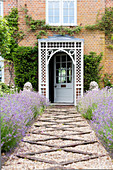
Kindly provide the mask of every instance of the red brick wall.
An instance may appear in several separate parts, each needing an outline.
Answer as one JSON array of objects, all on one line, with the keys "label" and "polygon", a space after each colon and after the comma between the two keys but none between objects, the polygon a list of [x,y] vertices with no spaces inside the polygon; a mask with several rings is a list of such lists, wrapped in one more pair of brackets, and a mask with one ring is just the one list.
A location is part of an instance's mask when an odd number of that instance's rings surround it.
[{"label": "red brick wall", "polygon": [[113,0],[106,0],[106,7],[113,7]]},{"label": "red brick wall", "polygon": [[7,15],[8,15],[8,14],[11,10],[11,8],[16,7],[18,7],[18,0],[4,0],[3,7],[4,5],[4,11],[3,9],[4,15],[4,16]]},{"label": "red brick wall", "polygon": [[[13,84],[14,86],[14,71],[12,63],[8,68],[9,63],[5,61],[4,66],[4,82],[8,85],[12,85]],[[11,74],[12,74],[12,75],[11,76]]]},{"label": "red brick wall", "polygon": [[[12,7],[17,7],[19,11],[19,25],[20,29],[24,31],[26,35],[24,39],[18,44],[21,46],[34,46],[37,41],[36,37],[34,32],[28,32],[28,28],[29,28],[26,24],[24,18],[25,13],[24,12],[22,9],[22,7],[26,7],[28,10],[28,15],[31,15],[33,19],[46,19],[46,6],[45,1],[47,0],[5,0],[4,5],[4,15],[8,14]],[[105,53],[104,54],[102,64],[105,64],[103,73],[104,72],[113,72],[113,50],[111,50],[111,51],[105,48],[105,37],[103,32],[97,31],[88,31],[83,29],[79,34],[75,34],[75,37],[78,38],[82,38],[85,40],[84,49],[84,54],[88,54],[91,51],[97,52],[98,55],[101,52]],[[101,13],[105,11],[105,7],[107,6],[108,7],[113,6],[113,1],[111,0],[77,0],[77,21],[78,25],[82,25],[82,26],[90,24],[95,24],[97,15],[99,12]],[[49,30],[48,35],[52,36],[53,33],[50,31]]]},{"label": "red brick wall", "polygon": [[102,0],[96,0],[98,1],[94,0],[78,0],[77,3],[77,17],[78,25],[80,25],[80,24],[84,26],[84,25],[88,25],[88,24],[92,25],[95,24],[97,15],[99,11],[100,13],[104,12],[105,8],[105,2]]}]

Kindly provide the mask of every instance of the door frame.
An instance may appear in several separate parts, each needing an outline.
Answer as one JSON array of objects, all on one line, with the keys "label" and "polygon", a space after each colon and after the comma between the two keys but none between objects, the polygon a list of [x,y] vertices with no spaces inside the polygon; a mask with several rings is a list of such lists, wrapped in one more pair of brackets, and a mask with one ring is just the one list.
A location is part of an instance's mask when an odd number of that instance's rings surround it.
[{"label": "door frame", "polygon": [[39,93],[49,99],[49,63],[52,57],[58,52],[64,52],[68,54],[71,58],[73,62],[73,66],[74,86],[74,105],[76,106],[78,98],[82,96],[83,96],[83,63],[84,39],[75,38],[70,36],[67,36],[56,35],[43,39],[38,39],[38,43],[39,47],[38,54],[39,58],[38,63],[39,67],[38,78],[39,79],[38,84]]},{"label": "door frame", "polygon": [[[59,52],[61,53],[57,53],[53,56],[54,58],[54,102],[57,103],[62,103],[59,101],[55,101],[56,96],[55,98],[56,94],[55,90],[56,88],[55,87],[57,83],[56,82],[56,56],[58,55],[63,56],[61,55],[65,55],[69,56],[72,62],[72,83],[71,82],[72,90],[71,88],[72,92],[71,90],[72,96],[72,102],[67,102],[63,101],[65,102],[61,101],[64,103],[72,103],[73,105],[74,101],[74,92],[73,94],[74,90],[74,83],[73,78],[74,80],[74,73],[73,75],[74,70],[73,69],[74,69],[73,64],[73,62],[70,56],[67,54],[63,52]],[[68,87],[69,85],[67,82],[66,86]],[[63,85],[65,85],[65,83],[60,83]],[[59,84],[58,84],[59,86],[61,85]],[[66,62],[67,62],[67,61],[66,60]],[[66,72],[66,74],[67,74],[67,73]]]}]

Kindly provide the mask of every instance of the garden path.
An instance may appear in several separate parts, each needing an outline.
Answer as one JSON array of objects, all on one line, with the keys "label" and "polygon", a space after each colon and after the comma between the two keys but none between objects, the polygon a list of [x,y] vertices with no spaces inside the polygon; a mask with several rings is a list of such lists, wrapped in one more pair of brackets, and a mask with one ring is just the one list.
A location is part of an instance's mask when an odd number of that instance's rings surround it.
[{"label": "garden path", "polygon": [[71,107],[53,106],[45,110],[44,114],[38,118],[36,122],[32,126],[27,133],[22,142],[20,142],[19,147],[16,148],[15,152],[11,155],[9,159],[2,168],[2,170],[37,170],[41,169],[50,170],[60,170],[66,169],[70,170],[75,169],[113,169],[113,163],[107,152],[98,140],[94,132],[90,126],[84,118],[76,111],[75,107],[69,106]]}]

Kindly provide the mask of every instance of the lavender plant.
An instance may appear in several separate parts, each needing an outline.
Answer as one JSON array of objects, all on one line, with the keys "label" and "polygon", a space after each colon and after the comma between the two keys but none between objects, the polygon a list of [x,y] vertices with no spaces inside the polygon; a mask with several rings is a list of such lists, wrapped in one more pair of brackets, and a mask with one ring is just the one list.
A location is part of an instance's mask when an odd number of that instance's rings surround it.
[{"label": "lavender plant", "polygon": [[113,149],[113,89],[106,90],[108,89],[106,88],[104,88],[104,89],[96,91],[89,91],[85,94],[83,98],[79,99],[78,106],[78,110],[82,113],[85,118],[89,119],[92,125],[96,131],[97,135],[98,135],[105,141],[106,145]]},{"label": "lavender plant", "polygon": [[2,152],[4,151],[8,151],[16,145],[25,134],[27,130],[30,125],[31,121],[39,114],[41,109],[48,105],[46,98],[42,96],[38,93],[34,92],[19,92],[21,93],[17,93],[3,97],[0,98],[1,104],[1,148]]}]

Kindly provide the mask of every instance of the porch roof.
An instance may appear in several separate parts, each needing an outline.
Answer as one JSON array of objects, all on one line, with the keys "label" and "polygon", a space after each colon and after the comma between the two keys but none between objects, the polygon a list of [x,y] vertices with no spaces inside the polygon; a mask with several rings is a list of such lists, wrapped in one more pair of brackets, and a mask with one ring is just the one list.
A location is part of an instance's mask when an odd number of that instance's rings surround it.
[{"label": "porch roof", "polygon": [[66,41],[71,42],[69,41],[73,42],[71,41],[76,42],[84,42],[84,39],[76,38],[75,38],[72,36],[64,35],[66,36],[58,35],[54,35],[52,36],[48,36],[48,38],[38,39],[39,42],[46,42],[50,41],[57,42],[55,41],[60,42],[58,41],[62,42],[60,41],[66,42],[64,41],[68,42]]}]

